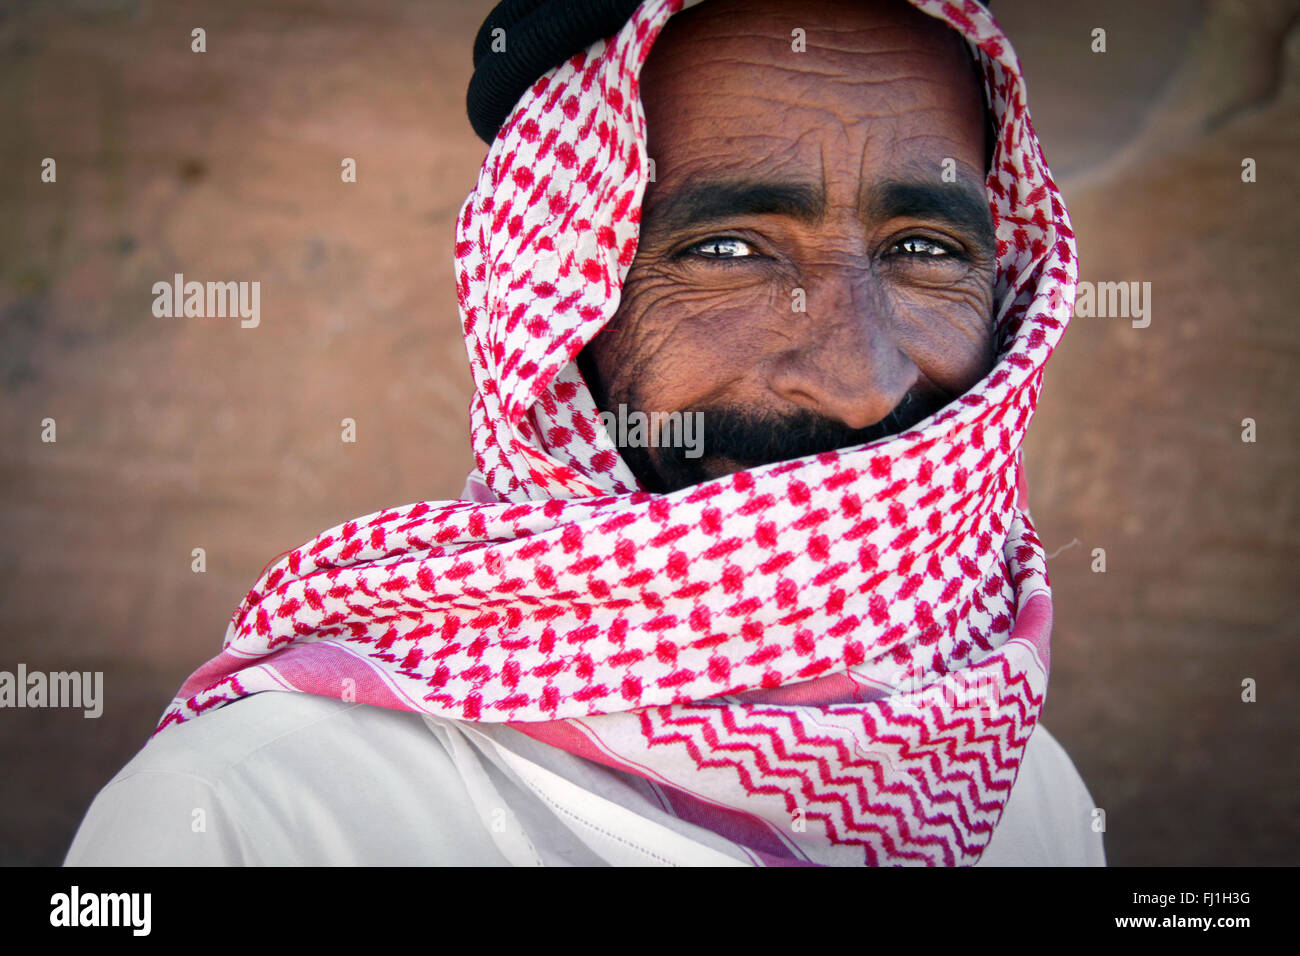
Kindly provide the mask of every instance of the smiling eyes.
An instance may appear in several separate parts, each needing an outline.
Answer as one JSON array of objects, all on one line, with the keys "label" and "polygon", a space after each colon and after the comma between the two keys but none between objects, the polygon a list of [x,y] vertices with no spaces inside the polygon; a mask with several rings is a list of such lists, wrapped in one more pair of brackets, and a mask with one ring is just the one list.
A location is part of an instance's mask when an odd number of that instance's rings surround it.
[{"label": "smiling eyes", "polygon": [[[705,259],[716,260],[731,260],[756,257],[757,253],[753,245],[745,240],[729,236],[719,236],[706,239],[687,248],[685,252]],[[888,253],[924,259],[930,259],[954,256],[956,251],[944,244],[924,236],[913,235],[894,242]]]},{"label": "smiling eyes", "polygon": [[891,252],[895,249],[900,249],[906,254],[927,257],[936,257],[953,255],[953,251],[943,244],[931,239],[920,236],[910,236],[895,243],[891,248]]},{"label": "smiling eyes", "polygon": [[[746,257],[754,254],[752,245],[742,240],[731,237],[713,237],[696,244],[686,251],[694,252],[704,258],[715,259],[726,259]],[[739,250],[749,250],[748,254]]]}]

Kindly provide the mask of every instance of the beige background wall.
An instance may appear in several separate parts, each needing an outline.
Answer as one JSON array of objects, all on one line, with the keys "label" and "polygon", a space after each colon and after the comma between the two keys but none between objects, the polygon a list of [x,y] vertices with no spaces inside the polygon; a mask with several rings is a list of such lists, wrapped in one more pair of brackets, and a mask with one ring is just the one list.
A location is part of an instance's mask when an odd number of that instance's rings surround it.
[{"label": "beige background wall", "polygon": [[[472,38],[491,2],[84,2],[9,5],[0,19],[0,655],[0,669],[104,670],[106,706],[98,721],[67,711],[0,710],[0,863],[58,863],[91,797],[143,743],[180,680],[217,650],[228,618],[267,560],[333,524],[395,504],[456,495],[471,464],[464,411],[469,389],[451,276],[453,222],[485,151],[463,116]],[[1076,224],[1084,279],[1152,282],[1152,325],[1135,330],[1123,319],[1077,318],[1054,359],[1027,448],[1032,512],[1049,551],[1071,544],[1050,561],[1058,611],[1046,722],[1072,755],[1106,817],[1112,863],[1296,863],[1300,848],[1296,808],[1297,401],[1300,147],[1300,40],[1292,30],[1300,4],[995,0],[994,7],[1025,64],[1033,117]],[[259,279],[262,325],[245,331],[236,320],[154,319],[151,284],[178,271],[193,279]],[[342,157],[357,158],[358,183],[340,183]],[[190,29],[206,28],[208,53],[190,53]],[[57,184],[38,181],[44,156],[57,158]],[[357,420],[357,444],[339,442],[341,418]],[[1241,159],[1257,159],[1258,183],[1241,183]],[[1107,53],[1089,51],[1093,27],[1107,29]],[[57,420],[57,444],[39,441],[44,417]],[[1258,442],[1240,441],[1242,418],[1257,420]],[[1258,702],[1240,702],[1244,677],[1258,681]],[[206,549],[207,573],[191,573],[192,548]],[[1089,570],[1096,547],[1107,552],[1106,574]]]}]

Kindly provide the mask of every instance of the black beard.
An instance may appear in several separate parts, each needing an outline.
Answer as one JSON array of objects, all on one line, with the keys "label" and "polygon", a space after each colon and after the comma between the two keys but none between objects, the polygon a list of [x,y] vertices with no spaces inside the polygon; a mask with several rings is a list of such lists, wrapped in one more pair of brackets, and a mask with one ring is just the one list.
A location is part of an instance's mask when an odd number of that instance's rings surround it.
[{"label": "black beard", "polygon": [[711,479],[706,466],[711,459],[727,458],[745,468],[801,458],[863,444],[903,432],[942,407],[946,402],[909,393],[885,419],[861,429],[852,429],[839,422],[806,410],[782,416],[754,412],[741,408],[692,409],[703,414],[702,455],[688,459],[686,447],[659,447],[653,457],[648,446],[619,446],[620,454],[646,491],[667,494]]},{"label": "black beard", "polygon": [[[696,458],[686,458],[687,447],[660,447],[653,458],[648,447],[619,445],[616,435],[611,435],[623,459],[644,490],[664,495],[712,479],[705,466],[710,459],[728,458],[746,468],[800,458],[868,443],[906,430],[946,405],[948,400],[936,394],[912,390],[883,420],[857,430],[807,409],[784,416],[754,412],[739,406],[682,410],[682,415],[703,412],[702,453]],[[578,354],[578,365],[599,410],[613,413],[615,406],[596,370],[589,348]],[[624,399],[627,411],[635,408]]]}]

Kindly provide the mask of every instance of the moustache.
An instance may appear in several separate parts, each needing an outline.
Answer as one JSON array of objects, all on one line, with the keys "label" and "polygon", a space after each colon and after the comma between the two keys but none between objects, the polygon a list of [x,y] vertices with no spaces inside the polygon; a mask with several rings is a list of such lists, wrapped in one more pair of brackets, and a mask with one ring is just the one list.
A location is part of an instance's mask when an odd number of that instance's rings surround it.
[{"label": "moustache", "polygon": [[809,410],[777,417],[758,415],[735,409],[719,409],[705,412],[703,446],[705,456],[725,457],[752,467],[760,465],[796,459],[867,443],[902,432],[938,409],[933,402],[924,402],[910,393],[885,418],[867,427],[855,429]]},{"label": "moustache", "polygon": [[690,410],[703,412],[702,453],[690,458],[685,447],[661,447],[653,462],[646,447],[619,448],[625,460],[646,488],[663,494],[708,480],[705,464],[709,459],[727,458],[748,468],[805,457],[864,444],[905,431],[947,404],[938,396],[923,396],[910,391],[886,417],[867,427],[856,429],[807,409],[786,415],[775,416],[733,406]]}]

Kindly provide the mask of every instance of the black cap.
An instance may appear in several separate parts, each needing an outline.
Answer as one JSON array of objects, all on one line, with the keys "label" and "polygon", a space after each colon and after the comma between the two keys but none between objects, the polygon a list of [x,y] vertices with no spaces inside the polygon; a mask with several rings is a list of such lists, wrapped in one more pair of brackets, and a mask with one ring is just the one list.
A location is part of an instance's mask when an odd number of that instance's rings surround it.
[{"label": "black cap", "polygon": [[[476,36],[473,52],[474,71],[467,92],[467,109],[470,122],[477,135],[490,145],[504,121],[524,93],[540,76],[598,40],[611,36],[625,25],[642,0],[502,0],[488,15]],[[493,51],[496,29],[504,30],[504,50]]]}]

